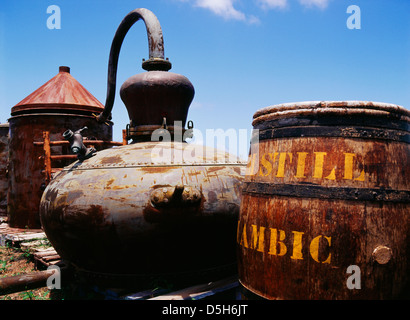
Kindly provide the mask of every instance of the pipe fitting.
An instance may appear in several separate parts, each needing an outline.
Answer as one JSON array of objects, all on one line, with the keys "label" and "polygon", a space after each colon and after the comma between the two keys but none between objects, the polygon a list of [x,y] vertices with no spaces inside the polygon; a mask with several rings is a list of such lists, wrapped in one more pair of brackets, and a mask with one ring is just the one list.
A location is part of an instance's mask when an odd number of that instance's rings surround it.
[{"label": "pipe fitting", "polygon": [[145,24],[148,38],[149,52],[149,58],[147,61],[143,60],[142,66],[145,71],[168,71],[173,67],[169,60],[164,58],[164,45],[162,29],[157,18],[150,10],[144,8],[140,8],[134,10],[127,14],[118,27],[113,39],[109,56],[108,70],[107,91],[106,101],[104,110],[96,117],[99,122],[105,122],[111,115],[115,97],[116,79],[117,75],[118,61],[121,47],[124,39],[127,33],[134,23],[141,19]]},{"label": "pipe fitting", "polygon": [[189,206],[199,204],[201,200],[202,196],[200,191],[194,187],[186,186],[180,184],[173,187],[161,187],[156,189],[152,191],[150,198],[151,202],[154,207],[161,208],[167,207],[182,206],[187,205]]},{"label": "pipe fitting", "polygon": [[77,155],[77,158],[81,161],[82,161],[91,157],[97,151],[93,148],[86,148],[86,147],[83,142],[83,137],[81,133],[84,130],[89,129],[86,127],[83,128],[78,130],[74,132],[73,131],[69,129],[64,132],[63,135],[64,138],[69,141],[70,145],[71,152]]}]

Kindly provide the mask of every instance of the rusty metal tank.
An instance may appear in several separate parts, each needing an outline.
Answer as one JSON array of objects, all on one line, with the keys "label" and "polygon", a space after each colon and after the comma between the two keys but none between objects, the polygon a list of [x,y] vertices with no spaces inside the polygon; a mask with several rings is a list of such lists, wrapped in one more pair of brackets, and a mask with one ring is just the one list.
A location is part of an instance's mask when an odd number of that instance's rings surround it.
[{"label": "rusty metal tank", "polygon": [[7,217],[7,203],[8,181],[8,163],[9,155],[8,157],[9,149],[9,123],[0,124],[0,217]]},{"label": "rusty metal tank", "polygon": [[150,279],[166,279],[181,282],[198,281],[235,273],[236,269],[235,236],[241,196],[240,187],[246,165],[236,157],[216,149],[184,142],[191,133],[192,126],[185,127],[188,109],[194,95],[194,87],[186,77],[168,72],[172,65],[164,57],[162,31],[155,15],[147,9],[136,9],[128,14],[120,24],[114,37],[110,53],[108,73],[107,99],[105,108],[98,118],[102,122],[110,118],[115,94],[116,72],[120,47],[127,31],[138,20],[143,20],[147,28],[150,59],[143,62],[143,68],[148,72],[132,77],[126,81],[121,90],[121,96],[128,110],[131,121],[127,131],[131,144],[97,152],[91,157],[68,166],[49,184],[43,195],[40,206],[40,213],[43,229],[60,256],[76,268],[78,274],[84,275],[89,279],[108,285],[141,287],[148,284]]},{"label": "rusty metal tank", "polygon": [[248,163],[249,167],[242,188],[243,193],[238,228],[238,263],[239,279],[246,292],[268,299],[391,299],[408,297],[410,281],[410,146],[410,111],[398,105],[366,101],[312,101],[275,105],[255,112],[253,123],[256,138]]},{"label": "rusty metal tank", "polygon": [[[90,139],[98,139],[108,141],[112,141],[112,123],[108,125],[96,122],[94,114],[99,114],[105,107],[81,85],[70,73],[70,67],[61,66],[57,75],[51,79],[12,108],[9,123],[10,128],[9,167],[8,213],[10,226],[24,228],[40,228],[39,209],[40,200],[47,181],[44,172],[44,151],[40,143],[44,142],[43,132],[48,130],[50,141],[62,141],[62,131],[74,127],[79,129],[84,127],[88,128],[85,134]],[[54,155],[70,154],[68,146],[58,146],[50,146]],[[53,167],[61,168],[73,162],[73,160],[54,160]]]}]

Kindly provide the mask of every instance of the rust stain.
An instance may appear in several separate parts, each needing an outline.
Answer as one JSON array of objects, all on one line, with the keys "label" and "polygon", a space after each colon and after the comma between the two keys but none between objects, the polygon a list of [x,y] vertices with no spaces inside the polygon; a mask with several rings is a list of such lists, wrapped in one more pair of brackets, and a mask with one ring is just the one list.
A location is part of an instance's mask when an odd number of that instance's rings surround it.
[{"label": "rust stain", "polygon": [[148,174],[151,173],[164,173],[168,172],[173,168],[171,167],[142,167],[141,170]]},{"label": "rust stain", "polygon": [[28,109],[57,109],[62,110],[60,108],[81,110],[95,112],[101,112],[105,107],[71,75],[66,67],[60,67],[59,73],[35,91],[25,98],[12,108],[12,115],[22,112]]},{"label": "rust stain", "polygon": [[104,214],[103,209],[101,205],[91,205],[89,209],[87,211],[87,219],[93,223],[97,224],[101,224],[103,222],[104,218]]},{"label": "rust stain", "polygon": [[116,156],[103,157],[105,158],[101,159],[101,164],[105,164],[120,163],[124,161],[120,155],[114,155]]},{"label": "rust stain", "polygon": [[110,189],[111,184],[116,180],[113,178],[112,178],[108,180],[105,188],[108,189]]}]

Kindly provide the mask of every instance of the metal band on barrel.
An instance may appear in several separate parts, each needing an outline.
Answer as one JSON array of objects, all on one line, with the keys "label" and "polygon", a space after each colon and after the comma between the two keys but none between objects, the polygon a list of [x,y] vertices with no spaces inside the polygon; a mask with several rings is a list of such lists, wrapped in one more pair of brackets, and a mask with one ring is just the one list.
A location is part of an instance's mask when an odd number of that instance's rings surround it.
[{"label": "metal band on barrel", "polygon": [[408,143],[410,144],[410,132],[377,128],[357,127],[345,127],[323,126],[306,126],[304,127],[289,127],[281,128],[263,129],[259,131],[259,140],[266,140],[276,138],[303,137],[335,137],[354,138],[363,139],[386,140]]},{"label": "metal band on barrel", "polygon": [[377,188],[359,188],[337,187],[326,187],[315,185],[278,184],[257,182],[244,182],[242,190],[243,193],[247,194],[270,195],[309,198],[332,199],[366,201],[376,201],[395,202],[410,203],[410,191],[402,190],[396,190]]}]

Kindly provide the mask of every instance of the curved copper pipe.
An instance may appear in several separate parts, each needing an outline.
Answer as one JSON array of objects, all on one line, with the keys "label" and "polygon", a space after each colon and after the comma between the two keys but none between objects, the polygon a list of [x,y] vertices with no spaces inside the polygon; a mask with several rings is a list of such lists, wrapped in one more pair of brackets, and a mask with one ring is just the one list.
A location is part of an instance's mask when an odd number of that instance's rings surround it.
[{"label": "curved copper pipe", "polygon": [[148,71],[154,70],[167,71],[171,69],[171,64],[168,60],[164,60],[164,47],[162,30],[159,22],[157,18],[149,9],[140,8],[132,11],[122,20],[116,32],[112,43],[109,57],[106,101],[104,110],[97,118],[99,122],[105,122],[111,115],[115,97],[116,81],[119,54],[125,36],[134,23],[141,19],[144,21],[147,30],[149,49],[149,60],[143,62],[142,67]]}]

